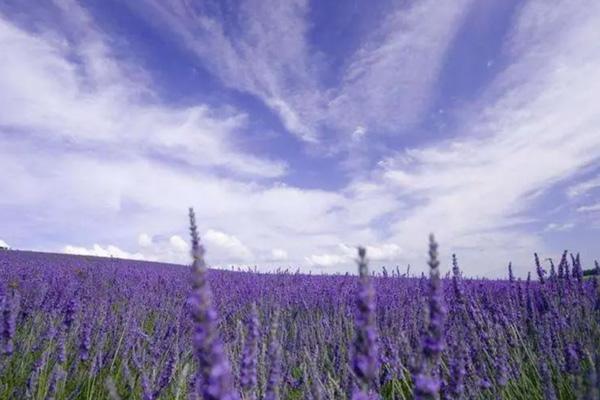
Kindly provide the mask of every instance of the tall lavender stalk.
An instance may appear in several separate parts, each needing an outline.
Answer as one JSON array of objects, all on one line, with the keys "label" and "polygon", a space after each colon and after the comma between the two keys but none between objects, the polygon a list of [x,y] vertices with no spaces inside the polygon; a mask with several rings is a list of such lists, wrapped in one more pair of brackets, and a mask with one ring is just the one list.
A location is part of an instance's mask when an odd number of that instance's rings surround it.
[{"label": "tall lavender stalk", "polygon": [[67,360],[66,347],[69,335],[72,327],[75,321],[76,314],[78,306],[76,298],[76,294],[74,294],[65,308],[64,317],[59,335],[57,347],[57,360],[61,366],[65,364]]},{"label": "tall lavender stalk", "polygon": [[444,346],[444,342],[443,331],[445,320],[446,311],[443,303],[437,247],[438,247],[433,235],[430,235],[429,244],[429,265],[430,269],[429,290],[429,300],[428,307],[429,315],[427,330],[424,334],[422,352],[423,350],[423,360],[420,369],[414,378],[414,388],[413,393],[415,400],[424,399],[439,399],[439,393],[441,385],[441,381],[439,375],[439,368],[440,356]]},{"label": "tall lavender stalk", "polygon": [[356,333],[354,341],[354,351],[352,363],[352,369],[357,379],[357,387],[352,395],[353,400],[378,398],[374,393],[377,388],[377,381],[379,370],[378,347],[378,336],[376,323],[375,306],[375,293],[368,272],[368,265],[366,257],[366,249],[362,247],[358,247],[358,263],[360,279],[360,285],[357,302],[357,313],[355,321],[356,329]]},{"label": "tall lavender stalk", "polygon": [[513,262],[509,262],[508,268],[509,276],[509,282],[513,283],[515,281],[515,277],[513,272],[512,263]]},{"label": "tall lavender stalk", "polygon": [[259,321],[256,306],[253,302],[247,322],[247,333],[245,339],[240,368],[240,382],[242,390],[242,395],[244,400],[256,400],[257,374],[258,343],[259,335]]},{"label": "tall lavender stalk", "polygon": [[18,291],[13,287],[10,294],[6,294],[4,298],[4,307],[2,311],[3,316],[2,337],[4,344],[3,353],[7,356],[13,355],[14,349],[14,338],[16,331],[16,321],[19,310],[20,299]]},{"label": "tall lavender stalk", "polygon": [[462,285],[461,278],[461,274],[456,255],[454,253],[452,256],[452,265],[453,263],[452,272],[452,281],[455,300],[458,304],[464,304],[464,291]]},{"label": "tall lavender stalk", "polygon": [[541,284],[545,284],[545,276],[546,272],[542,267],[537,253],[534,253],[535,262],[536,266],[536,272],[538,276],[538,279]]},{"label": "tall lavender stalk", "polygon": [[554,281],[556,278],[556,269],[553,261],[552,258],[548,258],[547,261],[549,262],[550,266],[550,279]]},{"label": "tall lavender stalk", "polygon": [[206,277],[207,268],[204,259],[205,250],[201,244],[196,225],[194,210],[190,208],[189,213],[193,263],[192,264],[192,291],[188,299],[188,304],[190,308],[194,323],[193,343],[198,366],[197,377],[199,381],[201,394],[204,400],[232,400],[240,398],[233,388],[230,366],[225,354],[224,348],[219,336],[217,325],[218,317],[212,303],[212,293]]},{"label": "tall lavender stalk", "polygon": [[281,358],[281,346],[278,338],[279,322],[279,311],[275,310],[272,316],[268,352],[267,356],[270,364],[264,400],[279,400],[280,396],[281,368],[282,359]]}]

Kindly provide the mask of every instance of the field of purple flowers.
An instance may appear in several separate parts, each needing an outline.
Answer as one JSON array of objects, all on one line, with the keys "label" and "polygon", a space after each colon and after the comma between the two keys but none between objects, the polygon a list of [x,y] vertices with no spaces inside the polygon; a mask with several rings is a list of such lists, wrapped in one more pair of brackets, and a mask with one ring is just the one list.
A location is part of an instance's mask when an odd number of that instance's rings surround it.
[{"label": "field of purple flowers", "polygon": [[265,274],[206,269],[202,244],[192,228],[193,268],[166,264],[14,251],[0,251],[0,297],[2,332],[0,363],[0,399],[380,399],[598,399],[600,386],[600,298],[597,278],[583,280],[580,259],[566,254],[546,274],[539,262],[532,265],[536,279],[518,280],[511,275],[504,281],[470,280],[462,277],[455,257],[451,276],[441,279],[436,245],[432,238],[429,249],[430,275],[415,279],[395,273],[368,274],[366,252],[359,248],[358,261],[360,276],[314,276],[296,273]]}]

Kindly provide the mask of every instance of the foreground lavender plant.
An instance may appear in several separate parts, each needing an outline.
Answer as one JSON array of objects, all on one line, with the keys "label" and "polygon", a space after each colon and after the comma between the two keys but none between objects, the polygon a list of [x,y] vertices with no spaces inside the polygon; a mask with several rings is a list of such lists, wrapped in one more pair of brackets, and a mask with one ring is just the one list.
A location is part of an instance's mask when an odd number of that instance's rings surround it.
[{"label": "foreground lavender plant", "polygon": [[279,321],[279,311],[275,310],[272,317],[269,339],[268,357],[269,363],[269,371],[265,396],[264,400],[279,400],[280,396],[281,372],[281,354],[282,350],[278,339]]},{"label": "foreground lavender plant", "polygon": [[204,261],[204,249],[200,242],[195,221],[194,211],[190,208],[189,212],[193,262],[192,267],[192,291],[188,299],[188,303],[194,322],[194,332],[193,341],[198,368],[197,373],[201,394],[205,400],[232,400],[239,398],[233,387],[230,366],[225,354],[223,346],[217,328],[218,315],[212,304],[212,294],[206,278],[206,265]]},{"label": "foreground lavender plant", "polygon": [[414,389],[413,394],[415,399],[438,399],[441,383],[439,376],[439,367],[440,355],[444,347],[443,334],[443,330],[445,319],[445,308],[443,304],[437,247],[438,247],[433,235],[430,235],[429,246],[429,257],[430,275],[429,284],[428,323],[427,330],[423,339],[423,361],[419,371],[414,378]]},{"label": "foreground lavender plant", "polygon": [[255,303],[252,303],[252,305],[247,323],[247,333],[245,339],[240,369],[240,382],[242,390],[242,395],[244,400],[256,400],[257,375],[258,339],[259,339],[259,322]]},{"label": "foreground lavender plant", "polygon": [[[4,299],[0,299],[4,302],[2,311],[3,317],[2,338],[4,343],[4,347],[3,351],[6,356],[12,355],[14,350],[14,342],[13,342],[16,330],[16,320],[19,309],[20,298],[19,293],[15,288],[11,288],[10,294],[5,295]],[[2,301],[0,301],[0,306],[2,306]]]},{"label": "foreground lavender plant", "polygon": [[358,247],[358,264],[360,279],[360,284],[357,302],[357,312],[355,322],[356,327],[354,343],[354,350],[352,364],[352,369],[357,379],[357,387],[354,392],[352,398],[355,400],[378,398],[374,394],[377,389],[377,381],[379,370],[378,347],[378,339],[377,328],[375,320],[375,295],[373,287],[368,275],[368,266],[366,258],[366,249],[362,247]]}]

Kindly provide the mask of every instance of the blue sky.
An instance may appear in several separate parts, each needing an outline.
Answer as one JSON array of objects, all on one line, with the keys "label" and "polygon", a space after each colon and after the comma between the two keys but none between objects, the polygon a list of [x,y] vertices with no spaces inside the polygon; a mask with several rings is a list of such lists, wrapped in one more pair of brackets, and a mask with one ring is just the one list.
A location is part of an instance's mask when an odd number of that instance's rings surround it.
[{"label": "blue sky", "polygon": [[0,2],[0,186],[0,239],[11,247],[187,262],[186,207],[194,206],[212,265],[292,266],[323,273],[352,271],[355,245],[366,245],[373,265],[412,265],[413,271],[425,270],[427,233],[436,232],[446,267],[454,251],[469,275],[500,276],[510,260],[521,275],[531,268],[533,251],[555,258],[564,249],[581,252],[586,263],[600,256],[597,241],[600,225],[600,45],[600,4],[596,1],[391,1],[371,2],[238,0],[228,1],[143,0],[134,2],[54,0],[42,3],[12,0]]}]

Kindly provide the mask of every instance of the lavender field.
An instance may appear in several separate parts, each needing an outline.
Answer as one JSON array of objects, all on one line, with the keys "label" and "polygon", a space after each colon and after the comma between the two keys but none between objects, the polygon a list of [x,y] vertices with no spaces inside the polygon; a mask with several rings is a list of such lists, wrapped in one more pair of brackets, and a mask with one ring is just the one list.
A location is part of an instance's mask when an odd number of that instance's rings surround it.
[{"label": "lavender field", "polygon": [[398,272],[368,273],[364,249],[359,249],[358,264],[360,275],[316,276],[287,272],[265,274],[206,269],[203,250],[196,231],[192,229],[193,267],[112,259],[3,250],[0,254],[0,274],[2,314],[2,357],[0,363],[0,399],[335,399],[598,399],[600,380],[600,299],[597,278],[583,280],[579,258],[565,256],[548,273],[534,263],[535,279],[515,279],[510,271],[509,280],[472,280],[462,277],[455,257],[451,276],[440,278],[436,242],[429,242],[430,277],[406,277]]}]

